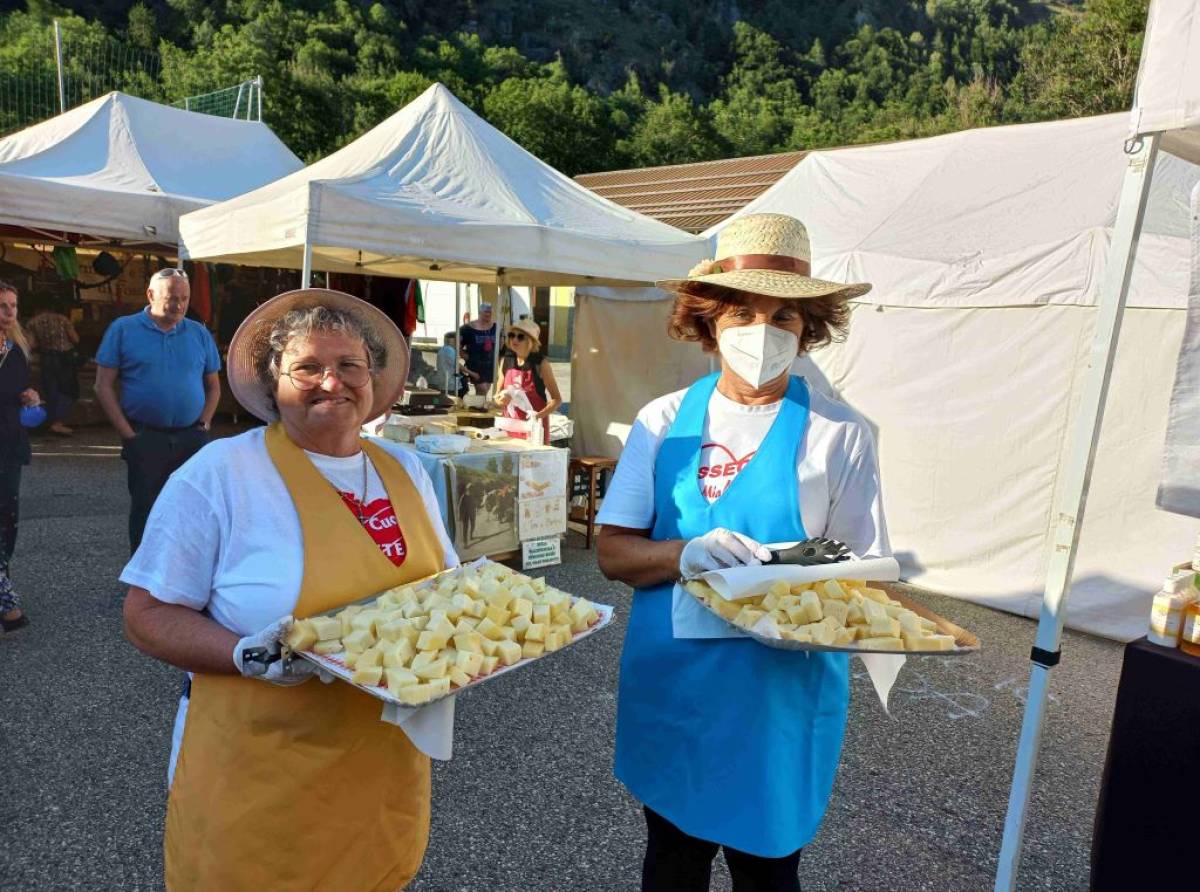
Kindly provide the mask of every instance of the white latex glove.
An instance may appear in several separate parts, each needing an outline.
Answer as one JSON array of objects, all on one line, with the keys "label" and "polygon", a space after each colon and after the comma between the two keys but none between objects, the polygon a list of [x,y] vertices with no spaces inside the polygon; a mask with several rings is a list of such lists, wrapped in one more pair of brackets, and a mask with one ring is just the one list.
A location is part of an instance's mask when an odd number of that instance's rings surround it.
[{"label": "white latex glove", "polygon": [[739,566],[754,566],[770,559],[770,550],[750,537],[722,528],[717,528],[704,535],[689,540],[683,549],[680,559],[680,573],[686,579],[694,578],[705,572]]},{"label": "white latex glove", "polygon": [[234,664],[242,675],[283,686],[290,686],[302,683],[317,674],[326,682],[332,682],[334,676],[319,670],[315,664],[303,659],[286,660],[281,657],[267,664],[259,660],[247,659],[247,650],[262,648],[268,657],[280,655],[282,648],[281,639],[285,637],[293,621],[292,615],[286,615],[255,634],[239,639],[232,654]]}]

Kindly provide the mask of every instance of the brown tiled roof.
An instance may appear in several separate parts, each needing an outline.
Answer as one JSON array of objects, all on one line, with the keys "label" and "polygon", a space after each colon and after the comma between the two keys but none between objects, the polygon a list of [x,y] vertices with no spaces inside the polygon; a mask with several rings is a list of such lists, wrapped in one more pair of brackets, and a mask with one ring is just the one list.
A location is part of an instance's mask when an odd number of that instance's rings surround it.
[{"label": "brown tiled roof", "polygon": [[808,154],[802,151],[650,168],[583,174],[575,178],[578,182],[602,196],[621,205],[690,232],[698,233],[728,217],[764,192]]}]

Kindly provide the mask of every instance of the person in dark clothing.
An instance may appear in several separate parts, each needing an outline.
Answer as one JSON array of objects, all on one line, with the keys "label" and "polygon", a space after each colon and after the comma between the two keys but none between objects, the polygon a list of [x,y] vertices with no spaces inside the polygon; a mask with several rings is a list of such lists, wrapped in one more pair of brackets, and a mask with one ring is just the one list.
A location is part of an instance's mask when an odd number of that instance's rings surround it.
[{"label": "person in dark clothing", "polygon": [[481,303],[479,317],[462,326],[459,331],[460,344],[465,362],[465,372],[474,387],[476,394],[484,395],[488,393],[494,380],[498,330],[493,318],[493,311],[491,303]]},{"label": "person in dark clothing", "polygon": [[64,424],[73,404],[79,397],[76,354],[75,349],[80,339],[69,318],[57,306],[39,313],[30,320],[27,327],[35,340],[35,346],[41,360],[42,392],[46,405],[50,432],[64,436],[72,435],[72,429]]},{"label": "person in dark clothing", "polygon": [[6,634],[28,624],[28,618],[21,609],[19,597],[13,588],[9,572],[11,558],[15,549],[19,514],[19,491],[22,467],[30,462],[31,456],[28,436],[20,421],[21,407],[39,404],[41,398],[30,386],[29,342],[19,323],[17,313],[17,293],[16,288],[0,280],[0,623]]}]

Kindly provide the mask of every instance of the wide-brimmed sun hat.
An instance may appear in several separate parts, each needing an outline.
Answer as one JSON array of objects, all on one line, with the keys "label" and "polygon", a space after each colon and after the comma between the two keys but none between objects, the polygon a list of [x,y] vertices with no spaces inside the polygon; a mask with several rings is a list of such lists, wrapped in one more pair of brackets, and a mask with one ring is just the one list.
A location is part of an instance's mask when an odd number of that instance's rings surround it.
[{"label": "wide-brimmed sun hat", "polygon": [[537,323],[530,319],[520,319],[508,326],[508,330],[518,330],[523,332],[535,342],[540,344],[541,336],[541,330]]},{"label": "wide-brimmed sun hat", "polygon": [[368,420],[382,416],[400,398],[405,384],[410,360],[408,344],[396,324],[378,308],[356,297],[330,289],[308,288],[283,293],[267,301],[252,311],[237,329],[230,343],[227,362],[227,375],[231,391],[240,404],[259,419],[269,423],[278,420],[279,416],[267,387],[257,374],[256,361],[263,354],[272,329],[278,320],[290,311],[322,306],[355,315],[387,349],[387,364],[373,370],[373,402]]},{"label": "wide-brimmed sun hat", "polygon": [[846,284],[811,277],[811,248],[807,229],[801,221],[788,215],[763,213],[745,215],[734,220],[719,232],[714,259],[698,263],[686,277],[657,282],[658,287],[670,291],[679,291],[686,283],[701,282],[760,295],[797,299],[833,296],[849,299],[867,293],[873,287],[867,283]]}]

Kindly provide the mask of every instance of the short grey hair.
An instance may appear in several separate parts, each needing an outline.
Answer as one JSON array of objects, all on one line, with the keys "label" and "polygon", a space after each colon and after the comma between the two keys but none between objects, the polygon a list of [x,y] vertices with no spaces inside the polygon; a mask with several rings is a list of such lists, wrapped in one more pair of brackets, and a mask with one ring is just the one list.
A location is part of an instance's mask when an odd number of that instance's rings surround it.
[{"label": "short grey hair", "polygon": [[253,353],[255,371],[272,401],[282,372],[281,366],[282,356],[291,342],[297,338],[306,338],[316,332],[345,334],[362,341],[367,352],[373,378],[388,364],[388,352],[385,343],[368,321],[355,312],[319,305],[290,311],[268,326],[264,325],[256,341]]}]

